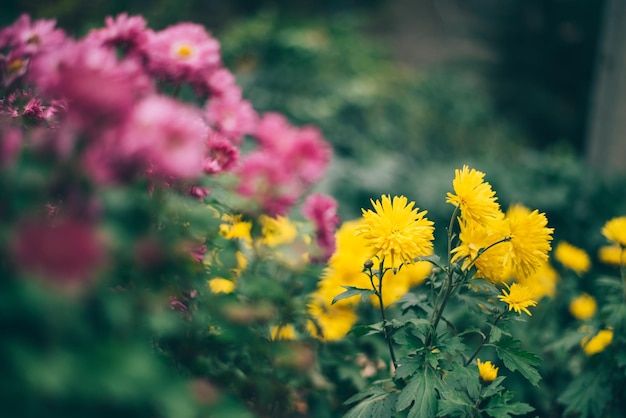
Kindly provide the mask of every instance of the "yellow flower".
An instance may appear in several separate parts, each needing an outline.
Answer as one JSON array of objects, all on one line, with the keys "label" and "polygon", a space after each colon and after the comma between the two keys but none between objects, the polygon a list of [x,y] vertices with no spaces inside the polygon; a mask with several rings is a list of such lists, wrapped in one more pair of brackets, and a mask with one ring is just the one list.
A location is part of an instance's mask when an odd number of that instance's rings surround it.
[{"label": "yellow flower", "polygon": [[502,214],[499,205],[496,201],[495,193],[488,182],[484,182],[484,173],[470,168],[465,164],[461,170],[456,169],[453,181],[453,186],[455,194],[448,192],[446,203],[450,203],[459,208],[464,219],[470,222],[475,222],[483,225],[490,220],[502,218]]},{"label": "yellow flower", "polygon": [[612,245],[610,246],[604,246],[599,249],[598,253],[598,257],[600,261],[604,263],[618,266],[626,264],[626,250],[618,245]]},{"label": "yellow flower", "polygon": [[535,298],[539,300],[545,296],[550,297],[554,297],[556,290],[556,285],[559,278],[557,271],[546,261],[531,275],[524,278],[517,278],[518,282],[528,287],[532,291]]},{"label": "yellow flower", "polygon": [[479,372],[480,378],[485,382],[490,382],[496,379],[498,372],[499,368],[494,366],[491,361],[481,362],[480,359],[477,359],[477,364]]},{"label": "yellow flower", "polygon": [[537,210],[531,211],[519,205],[515,205],[507,212],[506,217],[508,223],[510,242],[510,252],[507,260],[512,270],[517,277],[525,277],[532,274],[544,263],[548,260],[548,253],[551,249],[550,241],[552,240],[553,228],[547,228],[547,219],[544,213],[539,213]]},{"label": "yellow flower", "polygon": [[375,211],[362,209],[364,224],[358,228],[358,233],[364,237],[370,250],[369,258],[377,257],[381,260],[387,259],[395,266],[397,258],[400,262],[409,263],[417,257],[431,254],[433,249],[433,222],[424,217],[426,211],[419,212],[419,208],[414,208],[414,202],[408,202],[405,196],[396,196],[392,199],[384,194],[380,200],[371,201]]},{"label": "yellow flower", "polygon": [[623,247],[626,247],[626,216],[622,216],[611,219],[607,222],[602,229],[602,234],[610,241],[618,244]]},{"label": "yellow flower", "polygon": [[555,257],[563,266],[572,270],[578,274],[581,274],[588,271],[591,265],[591,260],[585,251],[564,241],[560,241],[555,250]]},{"label": "yellow flower", "polygon": [[576,318],[580,320],[585,321],[591,319],[595,315],[597,308],[597,304],[594,298],[590,294],[584,293],[574,299],[570,302],[569,309],[572,315]]},{"label": "yellow flower", "polygon": [[220,235],[229,240],[240,239],[247,243],[252,243],[251,235],[252,223],[250,222],[241,220],[242,216],[240,215],[231,215],[225,214],[221,217],[223,222],[220,226]]},{"label": "yellow flower", "polygon": [[224,293],[228,294],[233,292],[235,288],[236,284],[232,281],[227,279],[221,278],[214,278],[207,281],[208,285],[212,293]]},{"label": "yellow flower", "polygon": [[331,305],[329,301],[322,295],[314,293],[310,302],[307,306],[309,313],[315,320],[319,328],[314,323],[309,323],[309,329],[312,335],[323,341],[332,341],[341,339],[348,333],[358,318],[355,312],[348,306],[335,304]]},{"label": "yellow flower", "polygon": [[[506,235],[499,230],[500,228],[488,228],[477,223],[459,219],[459,225],[460,229],[459,238],[462,243],[452,250],[453,255],[452,262],[463,260],[462,269],[467,269],[471,267],[472,261],[477,270],[476,277],[483,278],[495,283],[505,280],[505,259],[509,248],[504,243],[494,244],[503,239]],[[495,220],[487,224],[493,227],[502,221]],[[478,256],[480,249],[485,250]]]},{"label": "yellow flower", "polygon": [[537,306],[537,301],[533,300],[534,295],[531,290],[527,287],[518,283],[513,283],[510,287],[506,283],[505,285],[509,291],[508,294],[505,289],[502,289],[503,295],[498,296],[499,299],[509,305],[509,311],[514,310],[519,314],[523,311],[530,316],[533,316],[527,308]]},{"label": "yellow flower", "polygon": [[278,215],[275,219],[266,215],[260,215],[259,220],[262,227],[263,241],[264,244],[270,247],[276,247],[280,245],[292,243],[297,238],[297,227],[288,218]]},{"label": "yellow flower", "polygon": [[271,335],[272,340],[296,340],[296,332],[294,326],[290,324],[279,326],[275,326],[272,328]]},{"label": "yellow flower", "polygon": [[405,280],[408,284],[409,287],[417,286],[424,282],[425,279],[429,276],[432,271],[433,266],[430,262],[424,261],[417,262],[402,266],[402,268],[396,273],[396,278],[400,280]]},{"label": "yellow flower", "polygon": [[607,346],[611,344],[613,337],[613,331],[609,329],[599,331],[595,336],[590,338],[587,336],[581,341],[581,345],[586,355],[590,356],[603,351]]}]

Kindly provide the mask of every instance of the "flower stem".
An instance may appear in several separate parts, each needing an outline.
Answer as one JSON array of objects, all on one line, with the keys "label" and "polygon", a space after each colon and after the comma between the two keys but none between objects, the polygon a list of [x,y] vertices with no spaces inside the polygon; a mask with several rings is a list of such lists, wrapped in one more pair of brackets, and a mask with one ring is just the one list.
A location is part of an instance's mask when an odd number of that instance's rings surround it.
[{"label": "flower stem", "polygon": [[370,274],[370,280],[372,284],[373,288],[378,299],[383,324],[383,328],[384,336],[387,342],[390,355],[394,367],[394,371],[396,370],[398,365],[390,334],[389,335],[387,320],[385,314],[383,300],[382,296],[383,286],[383,277],[385,273],[384,264],[384,260],[382,260],[379,265],[378,278],[378,287],[377,289],[373,281],[373,274]]}]

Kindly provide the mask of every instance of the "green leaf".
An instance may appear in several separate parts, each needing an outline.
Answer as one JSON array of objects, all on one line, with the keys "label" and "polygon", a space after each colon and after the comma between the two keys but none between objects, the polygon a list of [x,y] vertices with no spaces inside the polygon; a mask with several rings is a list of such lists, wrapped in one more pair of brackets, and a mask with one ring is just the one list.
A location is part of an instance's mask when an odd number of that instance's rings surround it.
[{"label": "green leaf", "polygon": [[509,418],[512,416],[526,414],[533,411],[535,409],[528,404],[519,402],[509,403],[513,396],[510,392],[504,392],[505,393],[492,397],[484,411],[491,417],[496,418]]},{"label": "green leaf", "polygon": [[489,337],[489,342],[494,344],[498,342],[502,337],[503,336],[512,336],[509,332],[504,330],[500,328],[495,325],[490,325],[491,329],[491,331]]},{"label": "green leaf", "polygon": [[360,325],[355,327],[348,332],[351,334],[353,334],[359,337],[378,334],[383,332],[383,322],[378,322],[378,323],[367,325]]},{"label": "green leaf", "polygon": [[566,406],[564,416],[572,413],[583,418],[591,416],[595,417],[599,417],[603,416],[604,406],[611,401],[611,387],[607,384],[605,375],[595,370],[593,372],[589,371],[583,373],[573,380],[558,399],[558,402]]},{"label": "green leaf", "polygon": [[437,416],[446,417],[467,417],[472,415],[474,403],[468,396],[467,393],[453,390],[442,391],[442,399],[439,400],[438,405],[438,412]]},{"label": "green leaf", "polygon": [[500,376],[495,379],[492,383],[487,386],[482,394],[482,397],[486,399],[502,391],[504,388],[500,385],[505,378],[504,376]]},{"label": "green leaf", "polygon": [[344,404],[350,404],[358,401],[359,403],[347,412],[343,418],[392,418],[397,397],[397,392],[389,392],[378,386],[373,386],[364,391],[359,393],[347,400]]},{"label": "green leaf", "polygon": [[509,370],[514,371],[518,371],[531,383],[536,387],[541,379],[541,377],[535,367],[541,363],[541,359],[537,355],[520,349],[519,346],[521,341],[508,337],[499,341],[496,346],[496,351],[498,356]]},{"label": "green leaf", "polygon": [[414,356],[410,357],[406,357],[399,359],[397,368],[395,374],[395,379],[407,379],[411,376],[415,374],[419,371],[423,370],[424,364],[424,360],[422,356]]},{"label": "green leaf", "polygon": [[408,418],[429,418],[435,416],[437,412],[437,391],[440,387],[439,379],[430,368],[425,368],[423,373],[419,373],[414,375],[408,384],[402,391],[398,397],[396,407],[397,411],[402,411],[410,407]]},{"label": "green leaf", "polygon": [[347,290],[346,291],[338,295],[332,300],[331,304],[333,304],[340,300],[348,298],[359,295],[361,296],[362,301],[366,301],[371,295],[375,293],[372,289],[365,289],[349,286],[341,286]]}]

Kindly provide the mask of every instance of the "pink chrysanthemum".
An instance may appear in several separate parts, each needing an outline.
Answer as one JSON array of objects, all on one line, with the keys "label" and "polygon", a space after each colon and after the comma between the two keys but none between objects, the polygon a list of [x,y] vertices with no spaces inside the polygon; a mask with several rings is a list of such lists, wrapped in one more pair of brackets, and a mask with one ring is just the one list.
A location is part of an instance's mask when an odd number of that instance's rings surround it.
[{"label": "pink chrysanthemum", "polygon": [[239,158],[239,150],[233,145],[231,141],[219,133],[213,131],[209,136],[207,143],[207,152],[204,164],[204,172],[208,174],[217,174],[232,169],[236,164]]},{"label": "pink chrysanthemum", "polygon": [[8,47],[22,55],[26,56],[30,56],[42,50],[53,48],[60,45],[65,41],[66,35],[61,29],[56,29],[56,20],[38,20],[31,22],[30,16],[23,14],[12,25],[5,28],[0,31],[0,48]]},{"label": "pink chrysanthemum", "polygon": [[242,160],[237,172],[239,178],[238,193],[253,200],[270,215],[283,215],[292,207],[303,192],[301,187],[284,167],[276,159],[275,155],[268,152],[256,151],[249,154]]},{"label": "pink chrysanthemum", "polygon": [[241,92],[236,85],[236,81],[234,76],[227,68],[219,68],[210,73],[206,78],[206,85],[211,93],[218,96],[230,96],[234,95],[240,97]]},{"label": "pink chrysanthemum", "polygon": [[110,16],[106,17],[104,28],[95,29],[89,32],[86,39],[100,45],[121,47],[125,52],[132,53],[143,48],[148,40],[148,31],[146,28],[146,20],[141,16],[130,16],[126,13],[122,13],[114,18]]},{"label": "pink chrysanthemum", "polygon": [[86,127],[98,126],[107,121],[119,121],[125,117],[137,99],[153,91],[152,82],[146,75],[137,61],[128,59],[119,61],[112,50],[86,42],[66,42],[62,48],[41,54],[31,62],[30,78],[43,94],[51,98],[64,99],[68,102],[68,113],[73,116]]},{"label": "pink chrysanthemum", "polygon": [[302,207],[302,212],[304,216],[313,222],[316,228],[316,241],[322,251],[321,261],[326,261],[335,252],[335,233],[339,220],[337,213],[337,202],[332,197],[322,194],[316,193],[308,196]]},{"label": "pink chrysanthemum", "polygon": [[204,165],[205,142],[208,134],[208,129],[201,117],[199,109],[186,105],[164,96],[153,95],[145,99],[137,105],[132,114],[122,141],[121,147],[128,156],[138,157],[149,164],[151,173],[160,176],[171,176],[177,178],[194,178],[201,175]]},{"label": "pink chrysanthemum", "polygon": [[219,65],[221,61],[219,42],[209,35],[203,26],[191,23],[179,23],[158,32],[151,33],[144,50],[148,60],[148,66],[151,72],[159,77],[169,81],[199,83],[203,82],[205,74]]},{"label": "pink chrysanthemum", "polygon": [[258,117],[250,102],[241,99],[234,96],[223,96],[209,100],[206,107],[207,117],[208,121],[216,130],[229,138],[233,143],[238,144],[243,140],[243,136],[247,134],[253,133],[256,128]]}]

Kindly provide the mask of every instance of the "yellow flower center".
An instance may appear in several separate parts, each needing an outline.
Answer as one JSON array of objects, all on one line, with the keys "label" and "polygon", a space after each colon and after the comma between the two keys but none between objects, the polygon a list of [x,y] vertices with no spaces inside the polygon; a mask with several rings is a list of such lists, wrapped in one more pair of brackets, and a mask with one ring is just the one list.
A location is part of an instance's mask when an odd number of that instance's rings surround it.
[{"label": "yellow flower center", "polygon": [[181,44],[183,45],[179,45],[176,49],[176,53],[179,58],[185,59],[189,58],[193,55],[194,51],[191,45],[185,44]]},{"label": "yellow flower center", "polygon": [[24,64],[24,62],[20,59],[15,59],[8,64],[7,69],[8,73],[12,73],[17,71],[21,69]]}]

